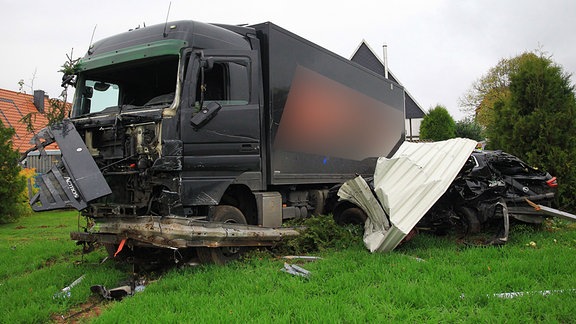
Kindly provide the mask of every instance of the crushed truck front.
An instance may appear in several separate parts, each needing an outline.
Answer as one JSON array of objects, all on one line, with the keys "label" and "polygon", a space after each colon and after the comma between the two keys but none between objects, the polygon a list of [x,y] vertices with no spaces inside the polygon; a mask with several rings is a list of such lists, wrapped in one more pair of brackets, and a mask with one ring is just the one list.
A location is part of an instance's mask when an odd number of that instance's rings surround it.
[{"label": "crushed truck front", "polygon": [[[204,197],[190,199],[190,187],[203,182],[184,179],[199,165],[190,163],[186,158],[184,142],[192,133],[197,141],[213,135],[201,129],[214,116],[204,115],[206,109],[214,109],[213,114],[222,106],[242,103],[247,120],[258,123],[258,106],[249,105],[249,95],[243,102],[236,85],[243,80],[212,80],[215,73],[241,74],[255,57],[251,52],[252,45],[246,37],[214,25],[188,21],[183,21],[134,30],[94,43],[76,67],[77,75],[67,79],[76,89],[70,120],[48,128],[35,137],[37,149],[55,141],[63,148],[62,162],[39,180],[41,191],[30,201],[36,211],[74,207],[93,220],[84,232],[71,233],[73,239],[90,243],[97,241],[114,247],[127,238],[134,245],[177,248],[195,246],[266,245],[287,235],[298,235],[294,230],[261,229],[256,226],[227,224],[210,224],[207,220],[220,199],[212,197],[207,204]],[[226,102],[212,92],[218,89],[206,85],[217,81],[228,82],[219,90],[226,91]],[[205,51],[228,53],[227,62],[204,56]],[[256,128],[252,147],[258,147],[259,124],[255,124]],[[237,140],[227,140],[227,145],[243,147]],[[209,189],[204,188],[204,195],[216,197]],[[222,130],[218,136],[225,137],[226,129],[217,124]],[[256,163],[259,167],[259,152],[255,150]],[[238,160],[247,160],[245,154],[239,157],[231,155]],[[258,84],[258,78],[252,78],[253,84]],[[252,95],[253,100],[258,100],[258,95]],[[241,125],[241,121],[236,118],[235,123]],[[241,168],[236,174],[246,171]]]}]

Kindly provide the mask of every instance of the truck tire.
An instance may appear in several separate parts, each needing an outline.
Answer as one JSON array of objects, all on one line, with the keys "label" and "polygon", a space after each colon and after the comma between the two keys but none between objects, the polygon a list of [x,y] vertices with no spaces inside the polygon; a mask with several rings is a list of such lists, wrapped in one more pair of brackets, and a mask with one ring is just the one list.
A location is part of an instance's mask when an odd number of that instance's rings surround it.
[{"label": "truck tire", "polygon": [[[202,247],[198,247],[196,252],[201,263],[206,264],[214,264],[223,265],[231,261],[238,260],[246,248],[242,247],[220,247],[216,248]],[[245,217],[239,209],[233,206],[223,205],[216,206],[212,215],[211,221],[216,222],[228,223],[247,224]]]},{"label": "truck tire", "polygon": [[366,221],[367,216],[363,210],[350,203],[350,206],[344,209],[340,212],[335,212],[335,220],[337,224],[342,225],[352,224],[353,225],[364,225]]},{"label": "truck tire", "polygon": [[313,210],[312,214],[318,216],[324,214],[325,208],[324,208],[326,200],[326,196],[324,191],[322,190],[310,190],[308,193],[309,199],[309,203]]}]

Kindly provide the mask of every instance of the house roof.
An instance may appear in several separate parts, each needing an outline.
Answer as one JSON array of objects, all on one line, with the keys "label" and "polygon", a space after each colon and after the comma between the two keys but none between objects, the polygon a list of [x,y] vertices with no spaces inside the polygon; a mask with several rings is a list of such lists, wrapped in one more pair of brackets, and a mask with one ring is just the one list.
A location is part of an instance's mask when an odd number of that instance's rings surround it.
[{"label": "house roof", "polygon": [[[351,61],[355,62],[367,68],[380,75],[385,76],[385,71],[384,64],[380,59],[364,40],[360,44],[355,52],[352,56]],[[419,118],[423,118],[425,114],[421,107],[407,90],[405,90],[405,119]],[[403,85],[398,80],[395,75],[388,70],[388,78],[393,81],[401,85]]]},{"label": "house roof", "polygon": [[[2,89],[0,89],[0,119],[5,126],[15,129],[15,134],[13,137],[13,148],[23,153],[33,145],[29,143],[33,134],[27,131],[26,124],[20,120],[29,113],[36,113],[32,120],[34,128],[36,132],[45,127],[48,123],[47,118],[42,114],[38,110],[34,104],[34,96],[29,94]],[[47,96],[44,96],[44,106],[49,107],[49,100]],[[53,143],[48,149],[58,149]]]}]

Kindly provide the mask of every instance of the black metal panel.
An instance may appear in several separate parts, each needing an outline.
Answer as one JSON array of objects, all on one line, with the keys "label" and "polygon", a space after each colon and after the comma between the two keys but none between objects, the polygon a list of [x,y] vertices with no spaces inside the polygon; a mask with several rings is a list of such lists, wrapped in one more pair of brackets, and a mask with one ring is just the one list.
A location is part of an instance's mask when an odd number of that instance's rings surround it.
[{"label": "black metal panel", "polygon": [[83,140],[69,120],[65,120],[60,123],[56,124],[41,131],[34,139],[39,147],[42,139],[46,141],[56,141],[62,153],[62,165],[58,167],[54,166],[39,182],[40,192],[30,200],[34,210],[41,211],[69,207],[73,207],[79,210],[85,208],[88,202],[110,194],[111,190],[88,150]]}]

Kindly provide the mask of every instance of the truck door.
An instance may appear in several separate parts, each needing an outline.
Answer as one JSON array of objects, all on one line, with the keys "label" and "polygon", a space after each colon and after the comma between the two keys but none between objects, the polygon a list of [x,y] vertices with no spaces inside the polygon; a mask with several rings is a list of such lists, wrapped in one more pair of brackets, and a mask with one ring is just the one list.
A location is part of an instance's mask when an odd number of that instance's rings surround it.
[{"label": "truck door", "polygon": [[182,201],[184,205],[216,205],[230,183],[243,181],[251,187],[261,186],[262,181],[261,164],[259,86],[260,82],[258,70],[257,52],[253,51],[207,50],[195,52],[191,55],[184,88],[181,115],[181,139],[183,144]]}]

